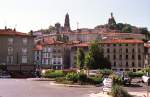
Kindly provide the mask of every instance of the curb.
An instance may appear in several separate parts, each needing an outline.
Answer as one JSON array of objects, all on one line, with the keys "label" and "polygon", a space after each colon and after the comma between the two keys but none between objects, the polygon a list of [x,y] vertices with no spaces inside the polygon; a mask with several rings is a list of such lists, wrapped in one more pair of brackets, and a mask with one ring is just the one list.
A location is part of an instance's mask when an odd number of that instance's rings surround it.
[{"label": "curb", "polygon": [[[100,93],[99,93],[94,94],[96,93],[87,94],[91,97],[113,97],[108,95],[107,96],[104,92],[104,95],[101,91]],[[138,93],[140,92],[130,92],[128,93],[134,96],[132,97],[146,97],[145,94],[146,96],[146,92]],[[138,94],[138,95],[137,96],[137,94]]]},{"label": "curb", "polygon": [[54,79],[44,78],[29,78],[26,80],[33,81],[54,81]]},{"label": "curb", "polygon": [[96,86],[88,85],[74,85],[62,84],[55,83],[55,81],[52,81],[48,84],[52,85],[61,86],[71,87],[84,88],[92,88]]}]

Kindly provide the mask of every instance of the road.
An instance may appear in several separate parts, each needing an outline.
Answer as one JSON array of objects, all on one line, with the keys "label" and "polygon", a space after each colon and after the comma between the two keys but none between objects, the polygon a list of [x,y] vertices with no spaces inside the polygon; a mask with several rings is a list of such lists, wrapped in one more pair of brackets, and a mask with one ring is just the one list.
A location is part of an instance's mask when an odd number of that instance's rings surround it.
[{"label": "road", "polygon": [[0,79],[0,97],[89,97],[88,94],[93,93],[98,93],[100,89],[99,89],[100,87],[81,88],[74,87],[70,87],[60,86],[52,85],[48,84],[51,82],[47,81],[34,81],[23,79]]}]

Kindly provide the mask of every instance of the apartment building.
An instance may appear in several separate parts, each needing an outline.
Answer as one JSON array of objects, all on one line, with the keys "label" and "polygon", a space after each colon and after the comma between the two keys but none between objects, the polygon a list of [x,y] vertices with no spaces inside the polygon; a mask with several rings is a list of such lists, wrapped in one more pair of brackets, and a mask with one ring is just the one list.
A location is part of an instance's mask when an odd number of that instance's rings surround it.
[{"label": "apartment building", "polygon": [[7,29],[5,26],[5,29],[0,29],[0,65],[4,65],[7,66],[7,70],[10,71],[32,71],[34,68],[33,63],[32,65],[33,61],[32,59],[33,57],[32,49],[34,45],[34,37],[32,35],[28,35],[27,33],[18,32],[14,29]]},{"label": "apartment building", "polygon": [[[112,68],[111,66],[111,68],[115,71],[136,71],[141,69],[145,67],[144,58],[144,42],[140,40],[134,39],[114,39],[110,40],[104,40],[98,43],[103,48],[104,56],[110,60]],[[90,44],[88,43],[81,43],[77,45],[75,45],[72,47],[70,57],[71,55],[71,66],[75,66],[76,64],[76,54],[77,48],[83,48],[83,49],[85,52],[85,54],[88,50],[88,46],[90,46]]]},{"label": "apartment building", "polygon": [[150,65],[150,42],[148,42],[144,44],[145,50],[145,63],[146,67],[148,67],[149,69]]},{"label": "apartment building", "polygon": [[59,41],[57,41],[51,38],[44,38],[43,40],[38,42],[33,49],[34,53],[34,64],[36,64],[36,66],[42,69],[63,69],[64,67],[64,53],[65,55],[64,43]]},{"label": "apartment building", "polygon": [[107,40],[103,41],[100,43],[103,48],[104,54],[104,56],[108,58],[110,60],[111,64],[113,70],[118,71],[136,71],[141,69],[145,67],[144,60],[144,42],[142,40],[130,39],[114,39],[112,40]]}]

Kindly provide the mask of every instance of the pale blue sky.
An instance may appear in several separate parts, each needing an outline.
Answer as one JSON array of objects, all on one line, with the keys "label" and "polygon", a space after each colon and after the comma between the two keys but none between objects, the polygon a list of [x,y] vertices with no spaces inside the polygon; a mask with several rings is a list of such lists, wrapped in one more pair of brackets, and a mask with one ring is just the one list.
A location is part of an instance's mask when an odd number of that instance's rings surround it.
[{"label": "pale blue sky", "polygon": [[31,30],[35,30],[43,28],[47,28],[50,24],[53,25],[57,22],[60,22],[62,26],[64,23],[64,18],[66,13],[68,12],[70,16],[70,20],[71,28],[75,30],[77,26],[77,22],[79,22],[79,28],[92,28],[98,25],[102,24],[106,24],[108,19],[110,16],[110,12],[113,12],[116,20],[116,22],[130,23],[130,24],[142,27],[146,27],[150,29],[150,0],[0,0],[0,28],[2,29],[6,25],[9,27],[13,28],[16,26],[17,30],[24,32],[27,32]]}]

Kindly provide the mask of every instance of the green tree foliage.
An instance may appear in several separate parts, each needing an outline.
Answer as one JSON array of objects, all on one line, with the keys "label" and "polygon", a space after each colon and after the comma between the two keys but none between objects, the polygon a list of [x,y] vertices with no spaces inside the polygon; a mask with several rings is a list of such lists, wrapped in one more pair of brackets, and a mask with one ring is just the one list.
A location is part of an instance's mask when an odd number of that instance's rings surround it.
[{"label": "green tree foliage", "polygon": [[140,28],[141,35],[142,34],[144,34],[147,41],[148,40],[150,39],[150,33],[147,28]]},{"label": "green tree foliage", "polygon": [[83,69],[84,67],[84,62],[85,56],[84,52],[82,48],[78,48],[77,53],[77,66],[79,69]]},{"label": "green tree foliage", "polygon": [[124,24],[122,23],[118,23],[117,25],[117,29],[120,30],[122,30],[124,26]]},{"label": "green tree foliage", "polygon": [[124,32],[128,33],[132,33],[132,29],[131,25],[127,24],[124,24],[124,26],[121,31]]},{"label": "green tree foliage", "polygon": [[112,91],[111,93],[113,97],[132,97],[129,93],[120,86],[118,85],[113,85],[111,92]]},{"label": "green tree foliage", "polygon": [[97,42],[93,42],[91,46],[89,48],[89,52],[86,54],[85,59],[85,64],[88,69],[99,69],[100,68],[101,69],[106,68],[110,68],[111,66],[110,67],[110,62],[105,58],[104,57],[102,49],[100,47]]},{"label": "green tree foliage", "polygon": [[141,76],[145,75],[145,73],[140,71],[136,71],[138,72],[129,72],[128,75],[130,78],[143,77]]}]

